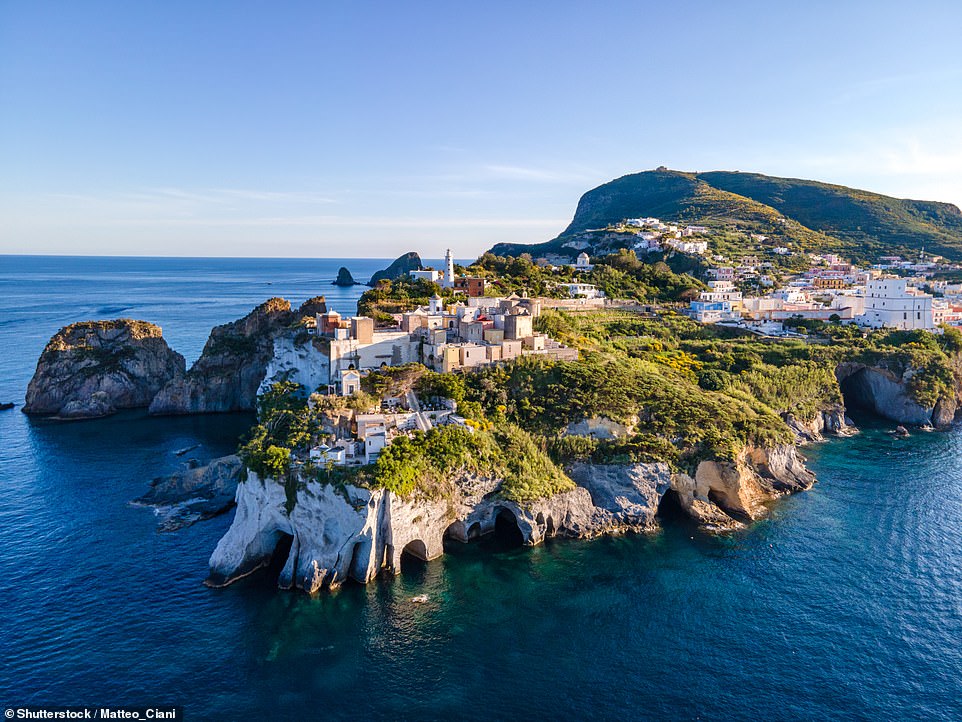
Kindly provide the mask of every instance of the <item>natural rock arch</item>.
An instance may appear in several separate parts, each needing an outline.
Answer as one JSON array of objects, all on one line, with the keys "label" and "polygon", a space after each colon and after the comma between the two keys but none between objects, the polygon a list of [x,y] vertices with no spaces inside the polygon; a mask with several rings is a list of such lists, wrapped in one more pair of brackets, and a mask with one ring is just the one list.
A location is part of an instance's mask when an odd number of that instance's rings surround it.
[{"label": "natural rock arch", "polygon": [[406,544],[401,551],[399,563],[399,571],[412,570],[422,568],[429,558],[427,547],[424,541],[420,539],[414,539]]}]

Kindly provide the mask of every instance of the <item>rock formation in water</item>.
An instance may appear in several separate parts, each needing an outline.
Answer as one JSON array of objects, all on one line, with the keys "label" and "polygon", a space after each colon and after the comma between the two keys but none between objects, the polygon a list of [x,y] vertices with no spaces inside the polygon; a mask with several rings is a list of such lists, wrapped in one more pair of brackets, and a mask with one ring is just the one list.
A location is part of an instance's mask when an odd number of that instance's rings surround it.
[{"label": "rock formation in water", "polygon": [[421,270],[423,267],[419,253],[411,251],[399,257],[386,268],[375,273],[370,280],[368,285],[374,287],[380,280],[393,280],[402,276],[406,276],[411,270]]},{"label": "rock formation in water", "polygon": [[337,278],[333,281],[332,285],[343,287],[351,287],[355,285],[364,285],[356,282],[348,268],[342,266],[338,272]]},{"label": "rock formation in water", "polygon": [[160,519],[160,531],[171,531],[214,517],[227,511],[234,506],[237,487],[243,471],[243,463],[235,454],[215,459],[203,465],[193,459],[184,464],[183,468],[171,475],[157,478],[151,482],[149,491],[131,503],[138,506],[150,506],[156,510]]},{"label": "rock formation in water", "polygon": [[366,583],[382,570],[399,572],[402,552],[427,560],[441,556],[445,536],[465,542],[494,531],[499,525],[508,525],[522,544],[536,545],[548,537],[587,537],[626,530],[651,531],[659,498],[669,486],[668,466],[635,464],[631,470],[608,469],[589,480],[594,492],[583,486],[522,506],[499,496],[500,480],[465,477],[455,480],[453,497],[428,500],[409,500],[384,490],[370,490],[353,486],[335,487],[313,481],[299,484],[295,504],[288,514],[284,486],[270,479],[264,481],[253,474],[238,487],[236,519],[211,556],[209,586],[223,586],[269,563],[281,539],[287,534],[293,539],[279,583],[282,588],[299,588],[309,592],[335,588],[349,578]]},{"label": "rock formation in water", "polygon": [[280,587],[301,589],[310,593],[335,588],[350,578],[365,584],[383,570],[398,573],[403,552],[428,561],[442,555],[444,537],[466,542],[506,526],[523,545],[535,545],[550,537],[588,537],[628,531],[649,532],[658,529],[657,514],[666,493],[673,493],[682,509],[708,528],[719,530],[741,526],[741,520],[757,519],[765,514],[765,504],[781,495],[811,487],[815,477],[805,467],[792,445],[766,449],[747,448],[732,462],[702,461],[693,476],[674,473],[663,462],[597,465],[578,463],[568,470],[577,488],[522,506],[499,495],[500,480],[463,476],[454,480],[454,495],[435,499],[406,499],[387,491],[299,480],[292,508],[283,484],[251,474],[238,486],[236,519],[211,556],[208,586],[224,586],[269,563],[285,536],[291,543],[279,581]]},{"label": "rock formation in water", "polygon": [[47,344],[39,360],[35,373],[28,386],[23,412],[30,414],[51,415],[73,419],[102,417],[123,409],[147,407],[160,389],[184,375],[185,362],[182,356],[169,348],[159,327],[147,322],[127,319],[108,321],[89,321],[76,323],[61,329]]},{"label": "rock formation in water", "polygon": [[213,329],[201,355],[184,377],[173,380],[159,392],[150,405],[149,412],[156,415],[204,413],[254,410],[256,401],[257,390],[274,355],[274,340],[289,330],[301,318],[326,311],[326,303],[323,297],[316,297],[305,302],[297,312],[292,311],[289,301],[278,298],[269,299],[243,318]]},{"label": "rock formation in water", "polygon": [[796,435],[796,443],[801,444],[816,442],[824,440],[824,435],[829,434],[837,436],[848,436],[858,433],[858,430],[847,416],[844,406],[837,404],[830,408],[816,412],[815,416],[808,420],[797,418],[794,414],[788,413],[783,416],[786,423]]},{"label": "rock formation in water", "polygon": [[809,489],[815,482],[815,475],[806,468],[794,445],[781,445],[770,448],[746,447],[731,461],[706,460],[699,463],[692,475],[681,473],[673,475],[671,487],[684,511],[705,528],[712,530],[724,530],[741,526],[743,522],[763,518],[767,513],[766,504],[783,495]]},{"label": "rock formation in water", "polygon": [[954,393],[942,396],[931,406],[921,406],[912,394],[911,385],[912,379],[919,371],[911,368],[901,369],[891,369],[884,366],[873,366],[855,362],[845,362],[838,365],[835,372],[846,401],[851,406],[859,406],[887,419],[903,424],[930,424],[938,428],[945,428],[952,423],[959,408],[958,397],[962,389],[956,388]]}]

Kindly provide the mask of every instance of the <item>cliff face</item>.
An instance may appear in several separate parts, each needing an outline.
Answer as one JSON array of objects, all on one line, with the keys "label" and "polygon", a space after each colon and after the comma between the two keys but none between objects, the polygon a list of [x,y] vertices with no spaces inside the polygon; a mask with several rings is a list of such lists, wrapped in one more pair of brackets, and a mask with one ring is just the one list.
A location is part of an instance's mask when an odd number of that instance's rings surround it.
[{"label": "cliff face", "polygon": [[[499,530],[514,535],[520,544],[535,545],[550,537],[585,538],[628,531],[651,532],[658,529],[657,515],[667,493],[673,493],[684,511],[708,529],[727,530],[765,515],[766,503],[784,494],[810,488],[814,480],[791,444],[770,449],[746,448],[734,462],[704,461],[693,476],[672,473],[666,464],[574,464],[568,472],[579,486],[572,490],[522,506],[499,496],[500,480],[463,476],[454,480],[455,493],[448,497],[428,500],[404,499],[390,492],[347,486],[340,488],[312,481],[299,484],[293,509],[287,513],[284,485],[252,475],[237,487],[235,520],[210,557],[209,586],[224,586],[270,563],[276,550],[287,555],[278,582],[282,588],[298,588],[310,593],[335,588],[350,578],[365,584],[382,571],[399,573],[403,552],[428,561],[442,555],[444,538],[465,542]],[[290,537],[289,552],[281,542]]]},{"label": "cliff face", "polygon": [[654,519],[660,497],[670,486],[670,473],[664,464],[636,464],[625,467],[586,467],[578,473],[590,488],[581,487],[523,506],[499,497],[500,480],[463,476],[455,480],[453,497],[431,500],[404,499],[390,492],[347,486],[342,489],[313,482],[300,485],[295,504],[290,514],[285,511],[285,487],[272,480],[262,480],[253,474],[238,487],[236,519],[211,556],[209,586],[223,586],[269,563],[280,541],[288,534],[293,540],[278,584],[284,588],[298,588],[311,593],[336,587],[349,578],[365,584],[381,571],[399,572],[403,552],[428,561],[441,555],[445,536],[465,542],[507,526],[524,545],[535,545],[550,537],[587,537],[626,530],[649,531],[655,528]]},{"label": "cliff face", "polygon": [[305,340],[299,340],[290,335],[283,335],[274,339],[272,356],[265,369],[259,392],[264,393],[275,381],[286,380],[300,384],[311,391],[321,386],[326,386],[330,380],[330,359],[326,353],[317,353],[310,345],[322,342],[312,337]]},{"label": "cliff face", "polygon": [[958,409],[958,389],[954,395],[941,397],[932,407],[923,407],[912,396],[909,385],[914,372],[911,368],[901,373],[889,369],[852,362],[839,364],[835,372],[848,405],[864,408],[882,417],[904,424],[931,424],[942,429],[952,423]]},{"label": "cliff face", "polygon": [[676,494],[683,510],[706,528],[720,530],[739,527],[743,522],[763,518],[768,513],[765,504],[783,495],[809,489],[815,483],[815,476],[805,466],[794,445],[782,445],[771,448],[746,447],[733,461],[703,461],[698,464],[693,477],[687,474],[672,475],[671,488]]},{"label": "cliff face", "polygon": [[94,418],[111,414],[120,409],[146,407],[157,392],[168,383],[183,376],[185,369],[184,357],[169,348],[158,326],[142,321],[121,319],[110,321],[90,321],[73,324],[62,329],[50,339],[39,360],[36,371],[28,386],[23,412],[30,414],[57,415],[62,418]]},{"label": "cliff face", "polygon": [[296,319],[288,300],[272,298],[259,306],[243,318],[213,329],[201,355],[184,377],[175,379],[162,388],[150,404],[149,413],[159,415],[205,413],[254,410],[259,385],[274,354],[274,340]]},{"label": "cliff face", "polygon": [[796,443],[801,444],[822,441],[825,434],[840,436],[849,436],[859,432],[846,415],[845,408],[839,404],[828,409],[819,411],[812,419],[800,419],[790,413],[784,415],[784,420],[796,435]]}]

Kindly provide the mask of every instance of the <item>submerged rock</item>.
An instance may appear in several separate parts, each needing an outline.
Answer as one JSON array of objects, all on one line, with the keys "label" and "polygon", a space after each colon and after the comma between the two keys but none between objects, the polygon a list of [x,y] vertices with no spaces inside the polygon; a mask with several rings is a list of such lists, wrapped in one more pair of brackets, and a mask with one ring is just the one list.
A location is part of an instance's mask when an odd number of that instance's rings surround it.
[{"label": "submerged rock", "polygon": [[157,478],[152,481],[148,492],[131,503],[138,506],[149,506],[154,507],[160,519],[160,531],[172,531],[211,518],[227,511],[234,506],[237,486],[243,471],[243,464],[235,454],[211,460],[207,465],[201,465],[193,459],[172,475]]},{"label": "submerged rock", "polygon": [[39,360],[36,371],[28,386],[23,411],[29,414],[54,415],[71,419],[103,417],[122,409],[147,407],[160,389],[173,380],[180,379],[185,371],[185,362],[182,356],[169,348],[159,326],[127,318],[109,321],[89,321],[72,324],[62,329],[50,339]]}]

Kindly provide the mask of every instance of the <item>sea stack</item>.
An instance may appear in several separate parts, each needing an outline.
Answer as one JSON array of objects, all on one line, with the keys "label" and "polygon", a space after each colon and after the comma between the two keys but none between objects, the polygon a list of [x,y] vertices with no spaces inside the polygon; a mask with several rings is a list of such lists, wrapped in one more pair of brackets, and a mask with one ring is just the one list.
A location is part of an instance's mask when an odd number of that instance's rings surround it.
[{"label": "sea stack", "polygon": [[339,270],[336,280],[331,284],[341,287],[351,287],[355,285],[361,285],[355,281],[351,273],[347,268],[342,266]]},{"label": "sea stack", "polygon": [[170,349],[162,336],[161,328],[151,323],[129,319],[89,321],[75,323],[63,328],[49,340],[39,360],[35,373],[28,386],[23,412],[28,414],[51,415],[72,419],[93,418],[110,415],[121,409],[147,407],[160,389],[185,373],[185,360],[181,355]]}]

